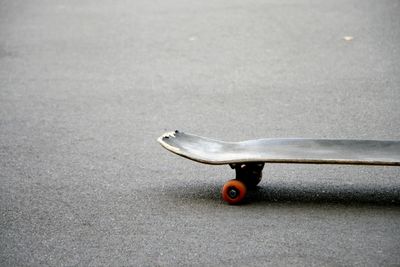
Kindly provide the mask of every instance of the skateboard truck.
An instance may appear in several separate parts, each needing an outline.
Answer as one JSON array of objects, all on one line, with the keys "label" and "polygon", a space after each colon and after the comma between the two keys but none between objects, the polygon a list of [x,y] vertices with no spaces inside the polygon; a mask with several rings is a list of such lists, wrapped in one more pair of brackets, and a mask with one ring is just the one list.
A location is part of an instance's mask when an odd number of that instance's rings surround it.
[{"label": "skateboard truck", "polygon": [[245,183],[247,187],[253,187],[257,186],[260,182],[262,178],[262,171],[264,167],[265,163],[263,162],[249,162],[247,163],[237,163],[229,164],[230,167],[236,171],[236,179],[241,181]]}]

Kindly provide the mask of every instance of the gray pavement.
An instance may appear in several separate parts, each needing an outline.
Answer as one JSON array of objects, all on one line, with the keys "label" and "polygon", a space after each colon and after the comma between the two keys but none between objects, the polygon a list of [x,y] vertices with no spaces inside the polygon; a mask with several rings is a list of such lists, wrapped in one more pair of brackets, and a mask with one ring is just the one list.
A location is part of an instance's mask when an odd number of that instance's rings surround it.
[{"label": "gray pavement", "polygon": [[[219,192],[223,184],[235,174],[228,167],[201,165],[173,155],[161,148],[154,140],[166,130],[178,130],[230,141],[267,137],[400,139],[400,1],[307,1],[256,0],[246,1],[60,1],[0,1],[0,266],[42,265],[59,266],[141,265],[278,266],[400,266],[400,169],[393,167],[290,165],[268,165],[264,170],[264,179],[257,190],[250,193],[246,205],[234,207],[222,203]],[[352,36],[353,40],[345,41],[344,36]]]}]

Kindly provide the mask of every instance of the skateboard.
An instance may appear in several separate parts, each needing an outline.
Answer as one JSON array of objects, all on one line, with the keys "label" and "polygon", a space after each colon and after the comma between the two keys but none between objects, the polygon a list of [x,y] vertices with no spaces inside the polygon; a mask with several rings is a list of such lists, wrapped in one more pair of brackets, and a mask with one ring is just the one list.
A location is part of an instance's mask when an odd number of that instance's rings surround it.
[{"label": "skateboard", "polygon": [[265,163],[333,164],[366,165],[400,166],[400,141],[370,140],[328,139],[279,138],[260,139],[237,142],[227,142],[177,131],[165,133],[158,138],[158,142],[166,149],[176,154],[194,161],[206,164],[217,165],[228,164],[236,173],[236,178],[225,183],[221,192],[223,200],[230,204],[237,204],[243,201],[249,188],[257,186],[262,178],[262,173]]}]

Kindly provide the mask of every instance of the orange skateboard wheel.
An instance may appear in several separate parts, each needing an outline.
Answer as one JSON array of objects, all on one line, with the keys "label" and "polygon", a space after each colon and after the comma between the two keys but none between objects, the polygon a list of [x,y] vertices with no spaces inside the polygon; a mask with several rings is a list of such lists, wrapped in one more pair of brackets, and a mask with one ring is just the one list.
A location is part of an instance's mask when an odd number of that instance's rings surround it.
[{"label": "orange skateboard wheel", "polygon": [[229,204],[237,204],[241,202],[245,198],[247,191],[246,185],[241,181],[239,180],[234,179],[225,183],[223,187],[221,192],[223,200],[227,202]]}]

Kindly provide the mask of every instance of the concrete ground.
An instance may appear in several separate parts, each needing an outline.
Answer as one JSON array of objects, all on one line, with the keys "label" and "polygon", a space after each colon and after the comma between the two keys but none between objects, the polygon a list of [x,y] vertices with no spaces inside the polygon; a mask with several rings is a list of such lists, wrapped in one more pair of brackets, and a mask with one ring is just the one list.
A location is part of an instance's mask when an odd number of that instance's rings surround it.
[{"label": "concrete ground", "polygon": [[310,0],[126,1],[18,1],[0,1],[0,265],[5,266],[69,266],[132,265],[287,266],[400,266],[400,168],[392,167],[293,165],[267,165],[259,188],[249,194],[246,205],[230,207],[221,201],[219,192],[224,182],[235,175],[227,166],[207,166],[178,157],[161,148],[155,139],[164,132],[177,129],[195,134],[231,141],[267,137],[400,139],[400,1],[345,0],[319,1]]}]

